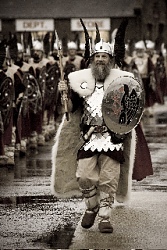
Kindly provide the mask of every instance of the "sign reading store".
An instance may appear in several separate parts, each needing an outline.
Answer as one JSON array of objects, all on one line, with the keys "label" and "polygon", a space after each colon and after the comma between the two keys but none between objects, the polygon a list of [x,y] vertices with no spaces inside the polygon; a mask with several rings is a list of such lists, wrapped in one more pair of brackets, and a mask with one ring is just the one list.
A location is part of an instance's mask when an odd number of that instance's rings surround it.
[{"label": "sign reading store", "polygon": [[[93,31],[91,30],[95,30],[95,23],[97,23],[99,30],[103,30],[107,31],[110,30],[110,19],[108,18],[83,18],[83,21],[87,29],[88,30]],[[80,22],[79,18],[72,18],[71,21],[71,31],[83,31],[83,28]]]},{"label": "sign reading store", "polygon": [[18,19],[15,21],[16,31],[33,31],[31,32],[36,31],[54,31],[54,20],[52,19]]}]

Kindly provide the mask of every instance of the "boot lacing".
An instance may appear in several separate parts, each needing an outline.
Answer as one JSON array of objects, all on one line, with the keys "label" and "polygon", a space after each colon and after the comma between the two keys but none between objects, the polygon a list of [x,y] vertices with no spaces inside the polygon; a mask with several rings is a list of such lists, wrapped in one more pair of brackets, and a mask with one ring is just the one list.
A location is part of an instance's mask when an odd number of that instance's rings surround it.
[{"label": "boot lacing", "polygon": [[100,208],[104,207],[108,207],[112,208],[113,200],[112,202],[111,198],[107,198],[109,197],[105,198],[104,198],[100,200]]}]

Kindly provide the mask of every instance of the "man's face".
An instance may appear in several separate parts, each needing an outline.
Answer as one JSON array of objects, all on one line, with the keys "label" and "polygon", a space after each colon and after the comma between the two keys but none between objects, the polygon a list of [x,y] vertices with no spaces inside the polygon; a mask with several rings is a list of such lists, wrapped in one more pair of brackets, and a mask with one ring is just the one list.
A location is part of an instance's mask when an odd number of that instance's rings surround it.
[{"label": "man's face", "polygon": [[106,53],[98,52],[100,53],[96,53],[94,56],[94,63],[97,65],[107,65],[109,63],[110,59],[109,55]]},{"label": "man's face", "polygon": [[21,66],[23,62],[23,52],[19,51],[18,50],[16,61],[15,59],[15,64],[19,66]]},{"label": "man's face", "polygon": [[40,50],[33,50],[33,56],[34,62],[40,62],[41,61],[43,56],[43,52]]},{"label": "man's face", "polygon": [[52,56],[53,56],[55,60],[58,60],[59,58],[58,54],[58,50],[53,50]]},{"label": "man's face", "polygon": [[136,53],[137,56],[142,58],[143,57],[145,52],[144,53],[144,49],[138,49],[137,48]]},{"label": "man's face", "polygon": [[112,65],[110,57],[107,53],[100,52],[95,54],[93,60],[91,64],[92,73],[96,80],[101,81],[103,81],[110,73],[110,72]]},{"label": "man's face", "polygon": [[21,52],[19,51],[17,55],[17,61],[19,61],[23,60],[23,52]]},{"label": "man's face", "polygon": [[75,57],[76,53],[76,49],[70,49],[69,48],[68,53],[70,57]]}]

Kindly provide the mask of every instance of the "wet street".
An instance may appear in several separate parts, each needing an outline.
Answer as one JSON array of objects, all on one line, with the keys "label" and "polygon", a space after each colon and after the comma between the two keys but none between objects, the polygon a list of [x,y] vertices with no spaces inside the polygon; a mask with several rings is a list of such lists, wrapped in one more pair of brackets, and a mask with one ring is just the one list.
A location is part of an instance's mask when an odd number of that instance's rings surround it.
[{"label": "wet street", "polygon": [[[26,157],[17,157],[15,167],[8,166],[0,167],[0,225],[1,229],[0,234],[0,249],[56,249],[69,248],[73,234],[84,209],[84,205],[82,199],[69,199],[67,200],[57,199],[51,195],[50,190],[51,160],[51,149],[54,141],[52,138],[45,146],[39,147],[37,151],[27,151]],[[144,117],[142,121],[143,128],[151,154],[153,165],[154,175],[147,178],[140,182],[133,182],[133,191],[154,191],[167,192],[167,105],[162,106],[156,105],[153,117]]]},{"label": "wet street", "polygon": [[0,236],[0,249],[41,249],[66,248],[69,244],[80,216],[81,216],[82,204],[81,200],[65,200],[57,199],[51,195],[50,190],[51,160],[51,148],[53,144],[53,138],[44,146],[38,148],[38,151],[28,151],[26,157],[20,158],[16,158],[16,165],[13,167],[8,166],[0,168],[1,173],[0,178],[0,229],[1,227]]}]

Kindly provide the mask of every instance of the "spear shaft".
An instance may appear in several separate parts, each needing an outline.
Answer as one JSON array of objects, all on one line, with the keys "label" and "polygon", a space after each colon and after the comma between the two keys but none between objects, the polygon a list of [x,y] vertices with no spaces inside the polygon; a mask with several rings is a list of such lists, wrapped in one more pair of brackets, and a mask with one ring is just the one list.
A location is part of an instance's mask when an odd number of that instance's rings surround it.
[{"label": "spear shaft", "polygon": [[[64,81],[63,63],[62,62],[63,55],[61,46],[59,38],[56,29],[55,31],[56,40],[58,51],[59,63],[60,71],[60,75],[61,81]],[[64,107],[67,121],[69,121],[68,105],[68,98],[67,91],[62,91],[61,97],[63,102]]]}]

